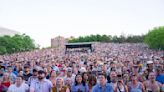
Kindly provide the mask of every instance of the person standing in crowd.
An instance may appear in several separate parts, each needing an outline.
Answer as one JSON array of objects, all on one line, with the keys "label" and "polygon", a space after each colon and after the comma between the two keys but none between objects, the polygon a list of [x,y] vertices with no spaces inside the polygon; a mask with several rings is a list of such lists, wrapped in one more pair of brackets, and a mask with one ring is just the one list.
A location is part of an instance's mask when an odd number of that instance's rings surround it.
[{"label": "person standing in crowd", "polygon": [[64,85],[65,83],[65,87],[66,85],[69,89],[70,91],[71,89],[72,84],[73,86],[72,79],[70,78],[66,78]]},{"label": "person standing in crowd", "polygon": [[162,67],[159,68],[157,68],[156,73],[157,73],[156,80],[157,81],[161,83],[162,84],[164,84],[164,73],[162,73],[162,69],[161,71]]},{"label": "person standing in crowd", "polygon": [[56,71],[58,74],[59,70],[59,67],[55,64],[56,65],[52,65],[52,69]]},{"label": "person standing in crowd", "polygon": [[148,74],[151,72],[155,72],[153,61],[147,61],[147,70]]},{"label": "person standing in crowd", "polygon": [[9,74],[8,73],[4,73],[1,81],[1,85],[5,88],[3,90],[7,91],[7,90],[11,83],[10,81]]},{"label": "person standing in crowd", "polygon": [[51,90],[53,86],[51,82],[52,81],[47,80],[45,77],[45,72],[43,70],[39,70],[38,73],[38,80],[35,81],[31,83],[30,88],[30,92],[51,92]]},{"label": "person standing in crowd", "polygon": [[75,78],[75,82],[72,86],[71,88],[71,92],[89,92],[89,89],[87,84],[83,81],[82,76],[81,74],[77,74]]},{"label": "person standing in crowd", "polygon": [[13,72],[12,66],[8,66],[7,71],[9,73],[9,77],[12,83],[14,83],[16,79],[16,76]]},{"label": "person standing in crowd", "polygon": [[1,79],[0,82],[0,92],[6,92],[7,90],[5,86],[1,84]]},{"label": "person standing in crowd", "polygon": [[55,85],[52,89],[52,92],[70,92],[69,88],[66,86],[64,86],[64,82],[63,78],[59,77],[56,79],[56,87]]},{"label": "person standing in crowd", "polygon": [[44,67],[43,70],[45,73],[46,79],[49,79],[50,75],[49,76],[50,72],[49,73],[46,67]]},{"label": "person standing in crowd", "polygon": [[28,92],[29,90],[29,86],[26,84],[25,83],[23,79],[23,76],[19,76],[19,74],[16,79],[16,83],[9,86],[8,91],[6,92]]},{"label": "person standing in crowd", "polygon": [[135,64],[134,64],[132,68],[132,73],[136,75],[137,75],[138,81],[143,82],[146,80],[145,76],[143,76],[143,75],[139,73],[139,66]]},{"label": "person standing in crowd", "polygon": [[129,82],[128,87],[129,92],[146,92],[144,86],[141,82],[138,82],[138,78],[137,75],[133,74],[131,77],[131,82]]},{"label": "person standing in crowd", "polygon": [[156,75],[155,74],[154,72],[150,72],[148,78],[148,80],[144,82],[145,87],[147,92],[160,92],[160,89],[162,86],[160,83],[155,80]]},{"label": "person standing in crowd", "polygon": [[56,77],[57,77],[55,69],[54,71],[53,69],[50,73],[50,78],[48,79],[52,82],[53,86],[56,86]]},{"label": "person standing in crowd", "polygon": [[3,69],[1,65],[0,70],[0,79],[2,77],[4,72],[4,67]]},{"label": "person standing in crowd", "polygon": [[92,92],[93,85],[94,87],[97,83],[97,80],[95,76],[93,75],[91,75],[88,80],[89,92]]},{"label": "person standing in crowd", "polygon": [[82,74],[82,78],[85,83],[87,84],[88,82],[88,73],[87,72],[83,72]]},{"label": "person standing in crowd", "polygon": [[111,71],[110,74],[110,80],[108,80],[108,83],[110,83],[113,89],[116,89],[117,83],[117,73],[115,71]]},{"label": "person standing in crowd", "polygon": [[16,76],[18,75],[19,71],[22,71],[22,68],[20,62],[16,61],[14,62],[16,62],[14,67],[13,72]]},{"label": "person standing in crowd", "polygon": [[37,80],[38,78],[38,73],[37,69],[33,69],[33,73],[32,76],[30,76],[27,83],[28,83],[29,86],[32,82]]},{"label": "person standing in crowd", "polygon": [[99,73],[98,76],[98,82],[99,80],[98,84],[97,84],[92,88],[92,92],[114,92],[114,90],[110,84],[108,82],[107,84],[106,78],[106,74],[104,73]]},{"label": "person standing in crowd", "polygon": [[121,74],[120,74],[118,75],[117,76],[117,80],[118,78],[116,89],[113,90],[116,92],[128,92],[128,88],[126,84],[124,84],[123,79]]},{"label": "person standing in crowd", "polygon": [[130,79],[129,75],[127,74],[123,74],[123,81],[125,85],[128,85],[128,83]]},{"label": "person standing in crowd", "polygon": [[132,68],[132,72],[138,76],[139,76],[139,69],[138,65],[134,64]]},{"label": "person standing in crowd", "polygon": [[18,72],[18,75],[23,76],[24,72],[22,70]]},{"label": "person standing in crowd", "polygon": [[30,66],[29,65],[25,65],[24,67],[24,71],[23,76],[26,82],[28,81],[29,77],[33,76],[32,75],[30,72]]},{"label": "person standing in crowd", "polygon": [[[75,75],[74,75],[71,67],[70,67],[68,68],[67,69],[67,74],[65,78],[64,77],[64,82],[66,82],[66,79],[70,78],[71,79],[71,83],[75,83],[74,82],[75,78]],[[69,84],[71,85],[73,84]]]},{"label": "person standing in crowd", "polygon": [[48,74],[46,78],[49,79],[50,78],[50,74],[52,70],[52,69],[51,65],[48,65],[47,68],[47,72]]}]

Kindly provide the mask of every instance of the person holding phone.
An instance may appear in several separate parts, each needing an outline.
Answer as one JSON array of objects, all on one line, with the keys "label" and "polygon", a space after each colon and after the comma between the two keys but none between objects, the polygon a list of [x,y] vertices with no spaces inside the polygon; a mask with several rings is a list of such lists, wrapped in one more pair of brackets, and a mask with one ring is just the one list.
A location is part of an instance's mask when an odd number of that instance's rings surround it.
[{"label": "person holding phone", "polygon": [[124,84],[123,79],[121,74],[117,75],[117,81],[118,79],[116,89],[115,88],[114,92],[128,92],[128,88],[127,85]]},{"label": "person holding phone", "polygon": [[162,88],[162,84],[159,82],[155,80],[156,76],[154,72],[150,72],[148,78],[148,80],[144,82],[145,87],[147,92],[161,92],[160,89]]}]

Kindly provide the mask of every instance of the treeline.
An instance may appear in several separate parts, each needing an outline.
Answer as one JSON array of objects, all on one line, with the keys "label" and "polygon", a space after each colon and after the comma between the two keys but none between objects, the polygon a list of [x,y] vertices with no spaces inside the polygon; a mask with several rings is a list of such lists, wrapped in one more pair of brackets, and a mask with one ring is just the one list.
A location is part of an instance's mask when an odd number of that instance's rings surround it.
[{"label": "treeline", "polygon": [[156,27],[151,30],[148,30],[150,31],[146,34],[144,42],[149,45],[150,48],[161,50],[164,50],[164,26],[159,26],[161,27]]},{"label": "treeline", "polygon": [[105,35],[101,35],[97,34],[98,35],[81,36],[77,38],[73,38],[68,41],[69,42],[73,43],[78,42],[96,42],[94,41],[99,42],[107,42],[122,43],[146,43],[150,48],[160,50],[164,50],[164,26],[159,26],[161,27],[156,27],[151,30],[149,30],[149,32],[145,35],[132,35],[126,36],[122,35],[118,36]]},{"label": "treeline", "polygon": [[37,48],[38,47],[34,44],[34,40],[31,39],[30,36],[28,36],[24,34],[20,35],[16,34],[15,36],[6,36],[8,35],[4,36],[1,36],[0,39],[0,55],[5,54],[9,54],[17,52],[29,51]]},{"label": "treeline", "polygon": [[97,35],[81,36],[77,38],[73,38],[68,41],[72,43],[79,42],[96,42],[94,41],[99,42],[107,42],[122,43],[126,42],[129,43],[140,43],[144,42],[144,39],[145,35],[131,35],[127,36],[127,37],[123,35],[117,36],[105,35],[101,35],[97,34]]}]

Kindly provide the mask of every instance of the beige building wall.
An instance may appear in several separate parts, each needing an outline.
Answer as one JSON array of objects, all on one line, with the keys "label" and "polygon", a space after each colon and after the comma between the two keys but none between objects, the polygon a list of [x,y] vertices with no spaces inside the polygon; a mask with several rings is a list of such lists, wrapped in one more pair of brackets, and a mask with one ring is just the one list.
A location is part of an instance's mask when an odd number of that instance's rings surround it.
[{"label": "beige building wall", "polygon": [[60,36],[56,37],[51,39],[51,47],[64,47],[66,42],[67,42],[65,38]]}]

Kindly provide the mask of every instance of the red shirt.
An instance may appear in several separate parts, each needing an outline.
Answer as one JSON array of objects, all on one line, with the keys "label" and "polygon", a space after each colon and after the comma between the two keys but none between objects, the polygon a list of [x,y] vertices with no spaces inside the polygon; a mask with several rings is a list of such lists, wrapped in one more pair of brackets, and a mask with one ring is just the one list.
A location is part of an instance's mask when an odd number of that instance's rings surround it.
[{"label": "red shirt", "polygon": [[9,87],[11,83],[9,82],[2,82],[1,85],[5,85],[3,86]]}]

